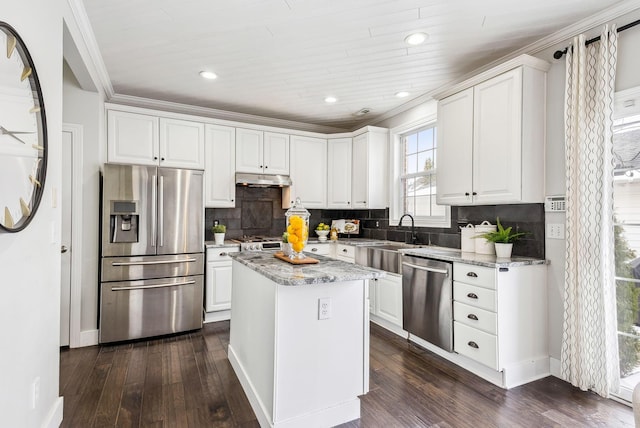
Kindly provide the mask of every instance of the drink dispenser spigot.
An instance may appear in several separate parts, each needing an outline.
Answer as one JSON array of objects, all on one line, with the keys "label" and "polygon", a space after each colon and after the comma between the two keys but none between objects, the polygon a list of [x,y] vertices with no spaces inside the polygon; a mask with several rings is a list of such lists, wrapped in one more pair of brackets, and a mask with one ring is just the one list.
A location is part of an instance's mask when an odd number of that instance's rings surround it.
[{"label": "drink dispenser spigot", "polygon": [[138,223],[139,217],[137,201],[111,201],[110,212],[110,223],[111,231],[110,235],[112,243],[131,243],[138,242]]}]

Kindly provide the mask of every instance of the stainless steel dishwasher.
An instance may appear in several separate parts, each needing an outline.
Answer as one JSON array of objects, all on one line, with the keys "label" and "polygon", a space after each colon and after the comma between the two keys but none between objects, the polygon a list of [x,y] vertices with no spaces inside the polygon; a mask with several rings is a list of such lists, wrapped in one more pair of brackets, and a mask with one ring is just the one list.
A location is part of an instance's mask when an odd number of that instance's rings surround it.
[{"label": "stainless steel dishwasher", "polygon": [[402,255],[402,278],[403,328],[410,333],[449,352],[453,351],[452,286],[452,263],[425,258]]}]

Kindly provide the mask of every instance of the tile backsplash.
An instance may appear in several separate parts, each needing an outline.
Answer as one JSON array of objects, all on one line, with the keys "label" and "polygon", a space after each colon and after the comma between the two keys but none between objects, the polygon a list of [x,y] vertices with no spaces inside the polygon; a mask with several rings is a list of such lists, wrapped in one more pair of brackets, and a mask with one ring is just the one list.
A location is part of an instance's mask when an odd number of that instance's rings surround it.
[{"label": "tile backsplash", "polygon": [[[476,225],[487,219],[494,225],[498,216],[504,227],[512,226],[516,231],[525,231],[529,234],[514,244],[513,255],[545,258],[545,217],[543,204],[513,204],[507,205],[466,206],[451,207],[451,228],[432,228],[416,227],[418,243],[454,248],[460,248],[460,227],[470,223]],[[255,188],[236,186],[236,208],[206,208],[205,213],[205,240],[213,240],[211,229],[215,219],[227,226],[227,238],[237,238],[248,235],[280,236],[285,229],[285,209],[282,209],[282,192],[280,188]],[[359,235],[350,235],[363,238],[410,242],[411,237],[410,219],[406,218],[400,228],[397,224],[389,225],[389,209],[340,210],[320,209],[309,209],[311,231],[321,222],[330,224],[333,219],[359,219],[361,222]],[[346,234],[341,239],[350,239]]]}]

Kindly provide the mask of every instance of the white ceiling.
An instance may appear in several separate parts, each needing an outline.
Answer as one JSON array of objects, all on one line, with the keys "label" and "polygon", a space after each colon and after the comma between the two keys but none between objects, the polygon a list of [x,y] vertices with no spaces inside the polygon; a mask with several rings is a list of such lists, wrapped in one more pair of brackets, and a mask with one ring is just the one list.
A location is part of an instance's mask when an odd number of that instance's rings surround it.
[{"label": "white ceiling", "polygon": [[[615,4],[618,0],[292,0],[84,0],[84,5],[115,93],[352,130],[415,98],[428,93],[476,69]],[[421,46],[409,47],[403,39],[415,30],[429,33],[429,39]],[[214,70],[219,76],[215,81],[206,81],[197,74],[204,69]],[[323,102],[326,95],[336,95],[338,102],[330,105]],[[393,96],[397,91],[408,91],[411,95],[403,100]],[[372,111],[363,117],[353,114],[366,107]]]}]

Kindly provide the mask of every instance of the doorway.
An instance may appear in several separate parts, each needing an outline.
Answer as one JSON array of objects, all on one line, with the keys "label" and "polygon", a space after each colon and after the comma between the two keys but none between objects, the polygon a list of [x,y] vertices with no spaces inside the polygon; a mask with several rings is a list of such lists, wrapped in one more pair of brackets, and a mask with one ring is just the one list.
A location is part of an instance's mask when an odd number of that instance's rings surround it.
[{"label": "doorway", "polygon": [[62,153],[62,169],[61,202],[62,219],[61,236],[61,271],[60,328],[60,346],[78,347],[81,343],[80,307],[81,303],[81,264],[82,250],[81,246],[82,220],[81,212],[82,208],[82,160],[83,130],[81,125],[69,124],[63,124]]}]

